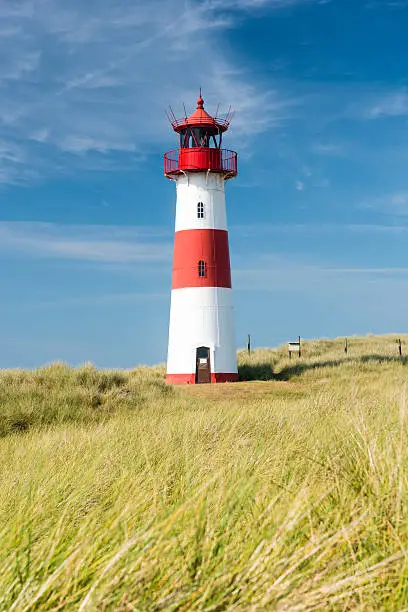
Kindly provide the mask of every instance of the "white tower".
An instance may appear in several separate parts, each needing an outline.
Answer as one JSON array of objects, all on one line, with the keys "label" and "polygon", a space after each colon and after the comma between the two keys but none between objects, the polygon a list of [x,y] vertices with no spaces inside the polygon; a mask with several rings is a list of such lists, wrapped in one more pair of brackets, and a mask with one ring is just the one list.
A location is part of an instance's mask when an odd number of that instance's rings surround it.
[{"label": "white tower", "polygon": [[221,149],[222,135],[228,128],[230,118],[222,119],[213,118],[203,109],[204,103],[200,93],[196,110],[190,117],[172,121],[173,128],[180,136],[180,148],[165,154],[165,175],[176,182],[177,196],[174,256],[171,303],[167,371],[167,382],[171,384],[223,382],[233,382],[238,380],[237,368],[228,237],[225,198],[225,180],[237,175],[237,153]]}]

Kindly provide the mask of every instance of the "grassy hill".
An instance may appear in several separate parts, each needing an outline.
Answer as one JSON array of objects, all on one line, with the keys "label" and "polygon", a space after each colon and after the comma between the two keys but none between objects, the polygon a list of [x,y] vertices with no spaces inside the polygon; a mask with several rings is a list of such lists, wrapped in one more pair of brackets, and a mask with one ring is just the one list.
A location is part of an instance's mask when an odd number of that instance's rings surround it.
[{"label": "grassy hill", "polygon": [[[139,368],[133,371],[99,371],[89,365],[74,370],[60,363],[35,371],[3,371],[0,376],[0,610],[224,610],[402,609],[408,607],[408,412],[407,395],[408,363],[399,357],[394,336],[351,338],[347,357],[342,339],[305,342],[302,360],[287,358],[285,348],[239,354],[241,384],[166,387],[163,368]],[[408,337],[401,336],[404,345],[408,351]]]}]

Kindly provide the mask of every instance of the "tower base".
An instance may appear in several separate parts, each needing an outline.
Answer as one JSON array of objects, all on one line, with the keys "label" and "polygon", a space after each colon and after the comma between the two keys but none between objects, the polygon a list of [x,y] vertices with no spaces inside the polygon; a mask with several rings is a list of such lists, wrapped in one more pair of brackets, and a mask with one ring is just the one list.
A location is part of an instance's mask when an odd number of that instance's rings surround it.
[{"label": "tower base", "polygon": [[[193,384],[197,384],[196,379],[196,373],[190,374],[166,374],[166,383],[172,385]],[[238,373],[211,373],[211,383],[238,382]]]}]

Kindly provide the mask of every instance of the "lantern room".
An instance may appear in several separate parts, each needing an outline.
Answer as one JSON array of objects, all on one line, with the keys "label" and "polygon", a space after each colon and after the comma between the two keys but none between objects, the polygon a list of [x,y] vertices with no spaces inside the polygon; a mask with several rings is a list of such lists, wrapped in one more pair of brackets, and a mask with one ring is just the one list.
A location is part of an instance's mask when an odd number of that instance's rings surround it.
[{"label": "lantern room", "polygon": [[237,154],[233,151],[222,149],[222,134],[227,131],[231,118],[230,110],[225,118],[213,117],[204,109],[204,101],[200,93],[197,103],[197,109],[190,115],[177,120],[174,115],[169,119],[174,130],[179,135],[179,148],[166,153],[164,157],[164,172],[167,177],[173,179],[182,172],[203,172],[210,171],[224,174],[225,180],[237,175]]}]

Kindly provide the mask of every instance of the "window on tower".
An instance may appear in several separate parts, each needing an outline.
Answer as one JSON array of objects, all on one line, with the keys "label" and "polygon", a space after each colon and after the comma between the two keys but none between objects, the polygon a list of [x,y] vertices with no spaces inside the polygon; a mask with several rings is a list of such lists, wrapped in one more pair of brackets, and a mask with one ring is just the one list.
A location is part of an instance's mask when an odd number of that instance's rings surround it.
[{"label": "window on tower", "polygon": [[205,261],[203,260],[199,260],[198,263],[198,276],[201,278],[206,278],[207,274],[207,265]]},{"label": "window on tower", "polygon": [[200,219],[204,219],[204,203],[202,202],[198,202],[197,207],[197,218]]}]

